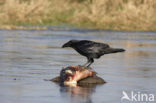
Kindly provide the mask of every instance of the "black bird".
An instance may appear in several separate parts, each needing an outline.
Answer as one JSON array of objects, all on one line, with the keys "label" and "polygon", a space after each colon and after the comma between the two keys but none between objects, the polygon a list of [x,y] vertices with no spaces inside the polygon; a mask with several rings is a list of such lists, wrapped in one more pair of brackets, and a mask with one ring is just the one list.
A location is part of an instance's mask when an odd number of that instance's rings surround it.
[{"label": "black bird", "polygon": [[122,52],[126,51],[124,49],[116,48],[111,48],[108,44],[100,43],[92,41],[86,40],[71,40],[69,41],[62,46],[62,48],[69,47],[70,47],[74,49],[79,53],[84,56],[87,57],[87,61],[88,59],[87,63],[84,64],[85,67],[88,63],[88,67],[87,65],[88,68],[94,61],[94,58],[98,59],[99,58],[103,55],[106,54],[121,52]]}]

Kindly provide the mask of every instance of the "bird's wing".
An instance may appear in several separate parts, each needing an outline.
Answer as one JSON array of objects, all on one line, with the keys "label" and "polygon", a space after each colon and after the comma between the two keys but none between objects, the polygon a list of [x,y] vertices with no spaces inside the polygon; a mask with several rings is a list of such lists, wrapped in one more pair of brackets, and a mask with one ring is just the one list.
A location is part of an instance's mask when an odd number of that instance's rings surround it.
[{"label": "bird's wing", "polygon": [[102,50],[109,47],[109,45],[102,43],[98,43],[90,41],[81,41],[79,44],[79,46],[77,46],[78,49],[83,51],[85,53],[98,53],[102,51],[104,51]]}]

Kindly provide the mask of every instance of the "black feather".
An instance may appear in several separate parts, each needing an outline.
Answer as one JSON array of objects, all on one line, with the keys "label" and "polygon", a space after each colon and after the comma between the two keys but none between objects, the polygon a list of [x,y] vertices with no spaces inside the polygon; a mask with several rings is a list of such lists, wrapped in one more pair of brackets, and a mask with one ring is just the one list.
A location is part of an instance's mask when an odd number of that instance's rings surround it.
[{"label": "black feather", "polygon": [[66,43],[61,47],[70,47],[74,49],[80,54],[86,57],[87,57],[88,61],[86,64],[91,63],[87,66],[89,66],[94,62],[94,58],[100,58],[102,55],[107,54],[120,52],[124,52],[125,51],[124,49],[116,48],[111,48],[108,44],[100,43],[92,41],[86,40],[70,40],[70,41]]}]

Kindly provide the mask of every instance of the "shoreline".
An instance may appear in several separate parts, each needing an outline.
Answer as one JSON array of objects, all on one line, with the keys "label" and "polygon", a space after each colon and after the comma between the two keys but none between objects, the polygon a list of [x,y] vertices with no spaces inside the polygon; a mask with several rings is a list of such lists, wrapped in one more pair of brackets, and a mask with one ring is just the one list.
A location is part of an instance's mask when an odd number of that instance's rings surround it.
[{"label": "shoreline", "polygon": [[102,29],[94,28],[82,27],[78,26],[66,25],[19,25],[21,26],[17,25],[19,26],[15,25],[3,25],[5,26],[0,26],[0,30],[55,30],[53,31],[58,30],[68,30],[66,31],[74,29],[78,30],[82,30],[95,31],[112,31],[119,32],[117,31],[121,32],[119,31],[126,32],[156,32],[156,30],[130,30],[132,29],[128,30],[127,29],[125,30],[121,30],[123,29],[118,30],[117,28],[117,30],[111,29]]}]

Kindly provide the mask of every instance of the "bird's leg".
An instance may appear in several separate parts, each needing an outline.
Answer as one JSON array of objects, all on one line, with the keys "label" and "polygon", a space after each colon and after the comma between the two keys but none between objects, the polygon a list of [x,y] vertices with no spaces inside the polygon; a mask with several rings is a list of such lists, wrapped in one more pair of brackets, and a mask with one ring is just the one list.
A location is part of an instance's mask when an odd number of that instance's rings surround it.
[{"label": "bird's leg", "polygon": [[89,67],[94,61],[94,59],[92,57],[90,60],[89,58],[89,62],[90,64],[86,67]]},{"label": "bird's leg", "polygon": [[82,66],[86,66],[90,61],[89,57],[88,59],[87,57],[87,63],[86,63]]}]

